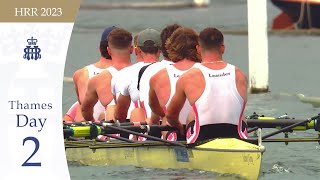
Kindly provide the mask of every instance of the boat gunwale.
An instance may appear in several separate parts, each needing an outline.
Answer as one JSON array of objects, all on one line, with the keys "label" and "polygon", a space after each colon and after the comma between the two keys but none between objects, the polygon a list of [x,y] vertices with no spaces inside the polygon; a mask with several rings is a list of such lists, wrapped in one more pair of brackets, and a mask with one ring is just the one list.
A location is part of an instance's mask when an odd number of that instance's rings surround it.
[{"label": "boat gunwale", "polygon": [[257,152],[261,153],[265,152],[265,147],[263,146],[257,146],[260,148],[254,149],[230,149],[214,148],[204,148],[194,147],[193,149],[197,150],[208,151],[223,152]]},{"label": "boat gunwale", "polygon": [[189,150],[205,151],[224,152],[256,152],[261,153],[265,152],[265,148],[264,146],[260,146],[254,147],[256,149],[236,149],[216,148],[207,148],[193,147],[189,147],[187,146],[185,147],[176,146],[172,145],[160,144],[145,143],[147,144],[141,143],[142,144],[137,143],[129,144],[122,144],[122,145],[119,143],[120,146],[115,146],[115,144],[110,144],[110,146],[107,145],[109,144],[100,144],[96,145],[88,144],[87,146],[83,145],[77,146],[66,146],[65,149],[80,148],[87,148],[93,150],[99,149],[118,148],[148,148],[152,147],[169,148],[177,148]]}]

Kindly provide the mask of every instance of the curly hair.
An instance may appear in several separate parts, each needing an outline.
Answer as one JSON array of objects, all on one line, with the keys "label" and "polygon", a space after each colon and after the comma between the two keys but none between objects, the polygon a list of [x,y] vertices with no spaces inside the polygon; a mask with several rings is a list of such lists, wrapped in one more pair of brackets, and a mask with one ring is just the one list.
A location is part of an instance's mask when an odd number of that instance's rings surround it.
[{"label": "curly hair", "polygon": [[197,51],[195,47],[199,44],[198,42],[199,38],[196,32],[193,30],[189,28],[182,27],[182,28],[177,29],[170,37],[166,42],[166,46],[165,46],[168,52],[169,59],[173,62],[177,62],[184,59],[188,59],[196,62],[200,62],[200,56]]}]

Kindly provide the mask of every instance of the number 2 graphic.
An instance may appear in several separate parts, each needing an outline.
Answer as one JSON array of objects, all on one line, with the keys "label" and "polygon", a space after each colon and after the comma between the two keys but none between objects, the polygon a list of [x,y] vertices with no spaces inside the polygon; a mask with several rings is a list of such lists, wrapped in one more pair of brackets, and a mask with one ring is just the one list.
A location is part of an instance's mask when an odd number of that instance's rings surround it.
[{"label": "number 2 graphic", "polygon": [[28,137],[27,136],[24,140],[23,138],[23,147],[25,143],[25,142],[31,140],[29,141],[33,141],[35,144],[35,148],[33,152],[29,158],[21,165],[24,166],[41,166],[41,162],[28,162],[35,154],[39,149],[40,144],[38,139],[34,137],[30,137],[32,136]]}]

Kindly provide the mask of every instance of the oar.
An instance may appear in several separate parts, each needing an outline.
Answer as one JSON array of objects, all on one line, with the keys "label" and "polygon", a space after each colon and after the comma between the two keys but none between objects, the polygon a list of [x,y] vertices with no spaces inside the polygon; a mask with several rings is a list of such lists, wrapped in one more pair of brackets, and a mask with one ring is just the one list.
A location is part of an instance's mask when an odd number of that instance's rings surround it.
[{"label": "oar", "polygon": [[[107,136],[111,138],[112,138],[126,142],[130,143],[134,143],[135,142],[131,140],[123,137],[119,137],[111,134],[106,134],[102,136]],[[104,142],[106,141],[101,141]]]},{"label": "oar", "polygon": [[274,132],[268,134],[264,136],[262,136],[262,140],[263,140],[269,137],[273,136],[282,132],[283,132],[287,131],[295,127],[303,124],[308,123],[313,120],[318,119],[320,116],[320,114],[318,115],[303,121],[297,122],[293,124],[280,129],[281,130],[278,130]]},{"label": "oar", "polygon": [[247,130],[247,133],[250,133],[259,129],[258,127],[254,127],[252,128]]},{"label": "oar", "polygon": [[[104,131],[104,134],[116,134],[123,131],[121,131],[109,128],[112,125],[106,125],[102,126],[96,125],[87,125],[85,126],[74,126],[64,129],[64,134],[65,138],[68,137],[72,136],[75,137],[88,137],[93,136],[92,132],[96,132],[98,131],[97,135],[101,134],[102,130],[103,127]],[[157,125],[142,125],[140,126],[119,126],[123,129],[125,129],[137,132],[142,133],[148,132],[156,130],[161,131],[177,131],[177,129],[169,126]]]},{"label": "oar", "polygon": [[[309,121],[304,120],[290,119],[272,119],[268,120],[268,119],[263,120],[259,120],[253,119],[255,120],[250,120],[248,119],[247,121],[248,127],[255,128],[255,127],[264,128],[276,128],[290,126],[294,124],[299,123],[299,126],[293,126],[295,127],[291,130],[299,130],[314,129],[317,131],[319,131],[320,124],[317,120],[313,120],[313,119]],[[304,126],[301,126],[302,125]]]},{"label": "oar", "polygon": [[147,122],[144,121],[140,122],[129,122],[119,123],[115,122],[112,120],[103,120],[99,121],[93,122],[92,123],[88,121],[76,122],[63,122],[63,125],[70,126],[83,126],[93,124],[97,125],[110,124],[108,125],[115,124],[121,126],[134,126],[147,125]]},{"label": "oar", "polygon": [[100,126],[101,124],[103,125],[108,124],[106,125],[110,125],[114,124],[118,126],[134,126],[147,125],[147,122],[127,122],[121,123],[115,122],[117,123],[112,122],[104,121],[106,122],[101,122]]},{"label": "oar", "polygon": [[[140,133],[144,133],[156,130],[161,131],[177,131],[177,129],[169,126],[159,125],[141,125],[139,126],[115,126],[118,127],[122,127],[120,128],[124,129],[137,132]],[[106,133],[111,134],[113,134],[121,132],[121,131],[110,128],[109,127],[111,126],[116,127],[113,125],[104,125],[105,129],[104,129]]]},{"label": "oar", "polygon": [[173,145],[177,146],[186,147],[186,146],[180,143],[172,141],[168,141],[163,139],[148,135],[142,134],[139,133],[131,130],[125,129],[121,127],[112,126],[108,125],[104,126],[107,128],[113,129],[118,131],[127,133],[143,137],[153,140],[162,142]]}]

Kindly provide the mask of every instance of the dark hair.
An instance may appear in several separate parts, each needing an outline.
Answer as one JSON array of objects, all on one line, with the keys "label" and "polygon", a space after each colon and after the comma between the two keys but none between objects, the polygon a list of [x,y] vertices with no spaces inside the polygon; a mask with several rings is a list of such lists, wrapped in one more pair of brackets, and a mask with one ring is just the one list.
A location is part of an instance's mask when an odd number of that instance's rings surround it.
[{"label": "dark hair", "polygon": [[196,62],[200,62],[200,56],[197,51],[196,47],[198,44],[198,38],[199,40],[197,33],[193,30],[189,28],[183,28],[185,27],[181,28],[180,28],[175,31],[174,32],[166,42],[166,46],[170,60],[173,62],[177,62],[183,59],[188,59]]},{"label": "dark hair", "polygon": [[102,40],[104,41],[100,41],[100,47],[99,45],[100,51],[101,56],[107,59],[111,59],[111,57],[108,52],[107,49],[108,45],[108,41],[106,40]]},{"label": "dark hair", "polygon": [[160,35],[162,43],[161,48],[162,53],[165,58],[169,59],[168,53],[166,48],[165,45],[168,38],[172,35],[175,30],[181,27],[180,25],[176,24],[171,24],[173,25],[169,25],[163,29]]},{"label": "dark hair", "polygon": [[140,48],[142,52],[150,54],[157,54],[160,48],[161,47],[155,46],[155,43],[153,41],[149,40],[148,40],[144,42],[144,46],[139,46],[139,48]]},{"label": "dark hair", "polygon": [[112,30],[108,36],[108,39],[109,47],[119,49],[124,49],[132,45],[132,34],[126,30],[121,28],[117,28],[113,30]]},{"label": "dark hair", "polygon": [[201,46],[202,49],[207,49],[205,50],[214,49],[219,49],[220,46],[223,45],[224,39],[224,37],[222,33],[218,29],[210,27],[208,27],[201,31],[199,35],[199,42]]}]

